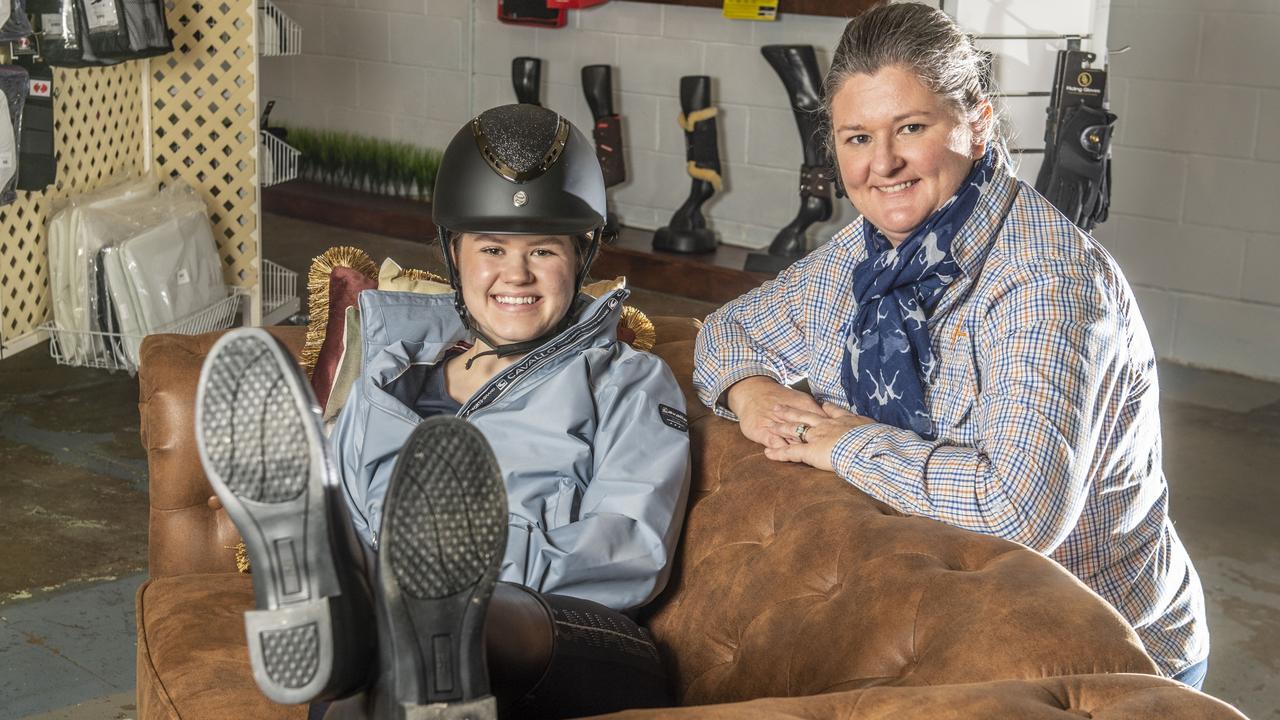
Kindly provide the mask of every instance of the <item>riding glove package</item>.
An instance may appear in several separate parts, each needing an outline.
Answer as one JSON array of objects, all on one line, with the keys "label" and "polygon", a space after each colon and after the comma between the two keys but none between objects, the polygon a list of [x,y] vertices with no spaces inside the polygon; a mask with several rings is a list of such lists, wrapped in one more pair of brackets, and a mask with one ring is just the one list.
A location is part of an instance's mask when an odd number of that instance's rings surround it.
[{"label": "riding glove package", "polygon": [[4,112],[0,112],[0,205],[12,202],[16,197],[15,188],[18,170],[19,148],[19,130],[22,126],[22,116],[28,88],[28,73],[24,68],[17,66],[0,66],[0,99],[3,99]]},{"label": "riding glove package", "polygon": [[13,42],[18,41],[32,34],[33,30],[27,18],[26,0],[0,0],[0,42]]}]

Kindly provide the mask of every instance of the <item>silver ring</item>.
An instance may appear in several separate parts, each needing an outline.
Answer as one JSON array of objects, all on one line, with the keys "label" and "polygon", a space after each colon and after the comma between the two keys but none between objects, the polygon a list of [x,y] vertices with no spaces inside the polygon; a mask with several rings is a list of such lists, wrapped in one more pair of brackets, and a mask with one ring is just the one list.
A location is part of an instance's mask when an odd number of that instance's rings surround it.
[{"label": "silver ring", "polygon": [[808,424],[801,423],[797,425],[794,433],[797,439],[801,443],[806,443],[805,434],[810,427]]}]

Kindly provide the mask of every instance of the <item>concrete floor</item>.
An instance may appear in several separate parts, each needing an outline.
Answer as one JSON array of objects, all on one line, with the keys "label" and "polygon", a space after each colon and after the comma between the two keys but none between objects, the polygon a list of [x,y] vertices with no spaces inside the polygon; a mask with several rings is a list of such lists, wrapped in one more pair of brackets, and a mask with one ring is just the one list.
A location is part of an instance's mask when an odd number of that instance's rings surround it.
[{"label": "concrete floor", "polygon": [[[0,554],[0,718],[91,719],[135,717],[133,592],[146,574],[146,459],[138,440],[137,381],[126,374],[55,366],[44,345],[0,361],[0,527],[4,527],[8,552]],[[1280,539],[1273,516],[1280,500],[1280,386],[1216,372],[1161,365],[1166,468],[1176,526],[1198,569],[1206,589],[1213,645],[1205,691],[1235,705],[1252,719],[1280,719]],[[336,243],[358,245],[378,259],[390,255],[407,267],[435,266],[430,247],[272,216],[265,217],[266,256],[304,274],[311,257]],[[706,315],[712,305],[637,289],[632,302],[650,314]]]}]

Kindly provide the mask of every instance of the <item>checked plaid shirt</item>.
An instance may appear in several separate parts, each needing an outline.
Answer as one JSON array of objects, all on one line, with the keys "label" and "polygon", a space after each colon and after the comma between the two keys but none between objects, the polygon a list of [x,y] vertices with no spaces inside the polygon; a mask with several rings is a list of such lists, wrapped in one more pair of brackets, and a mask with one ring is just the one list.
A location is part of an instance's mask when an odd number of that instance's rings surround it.
[{"label": "checked plaid shirt", "polygon": [[[955,238],[951,251],[964,274],[953,281],[927,323],[938,366],[925,383],[926,399],[937,428],[938,440],[927,441],[911,431],[876,423],[851,429],[835,446],[831,460],[839,475],[866,493],[906,513],[934,518],[952,525],[1017,541],[1054,559],[1106,599],[1134,626],[1149,653],[1167,676],[1207,657],[1209,644],[1201,582],[1168,516],[1168,490],[1163,473],[1155,354],[1130,288],[1111,256],[1030,188],[1000,169],[993,187]],[[867,257],[859,219],[774,279],[709,316],[698,338],[694,382],[702,400],[722,416],[735,419],[721,401],[730,385],[759,374],[789,384],[806,378],[816,400],[850,407],[839,380],[845,334],[856,309],[852,287],[855,266]]]}]

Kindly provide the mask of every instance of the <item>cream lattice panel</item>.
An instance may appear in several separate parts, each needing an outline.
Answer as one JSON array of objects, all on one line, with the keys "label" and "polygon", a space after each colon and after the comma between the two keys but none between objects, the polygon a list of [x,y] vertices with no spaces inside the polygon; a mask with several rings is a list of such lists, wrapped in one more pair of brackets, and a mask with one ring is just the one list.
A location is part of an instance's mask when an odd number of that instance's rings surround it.
[{"label": "cream lattice panel", "polygon": [[0,275],[3,279],[3,296],[0,300],[0,345],[31,334],[50,315],[50,302],[46,226],[53,205],[67,196],[95,189],[115,173],[140,173],[143,163],[139,70],[138,63],[130,62],[108,68],[60,69],[55,73],[55,147],[58,165],[58,185],[46,191],[20,193],[14,203],[0,207]]},{"label": "cream lattice panel", "polygon": [[258,203],[256,153],[258,137],[254,45],[256,0],[171,0],[167,5],[167,19],[174,34],[174,53],[152,60],[150,81],[153,154],[159,177],[179,177],[202,192],[207,203],[223,263],[224,275],[230,284],[251,287],[257,283],[258,251],[257,243]]}]

